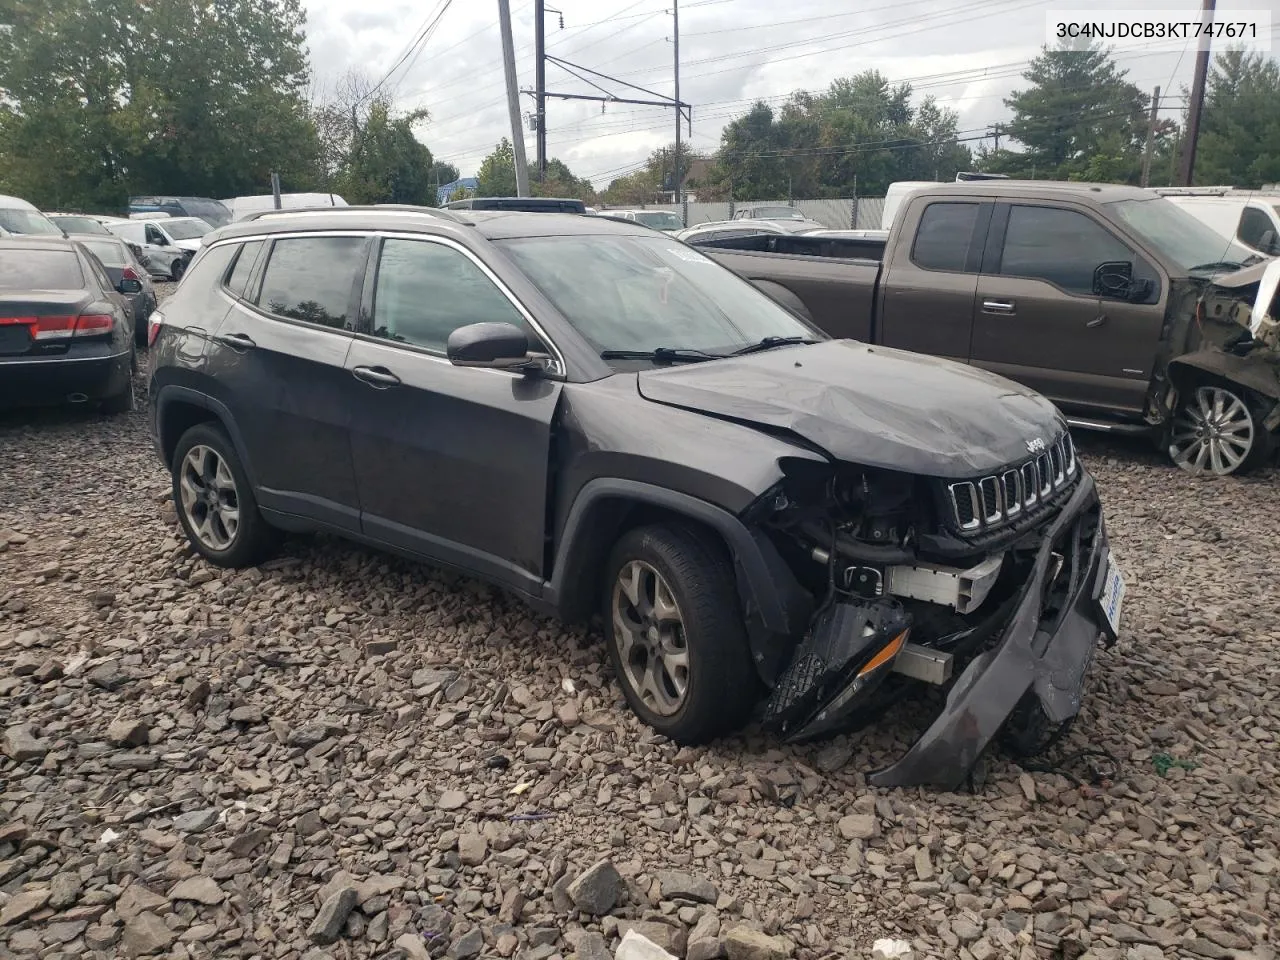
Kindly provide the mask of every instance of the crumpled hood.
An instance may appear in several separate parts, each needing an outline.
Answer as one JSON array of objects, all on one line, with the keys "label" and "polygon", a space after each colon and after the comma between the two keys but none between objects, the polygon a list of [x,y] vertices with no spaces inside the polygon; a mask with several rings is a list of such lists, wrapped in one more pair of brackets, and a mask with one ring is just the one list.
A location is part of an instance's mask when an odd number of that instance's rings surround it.
[{"label": "crumpled hood", "polygon": [[645,399],[734,421],[790,431],[844,462],[937,477],[975,477],[1028,457],[1037,439],[1047,444],[1066,428],[1055,407],[1045,398],[1013,382],[963,364],[849,340],[835,340],[812,345],[777,349],[737,358],[639,372],[638,390]]}]

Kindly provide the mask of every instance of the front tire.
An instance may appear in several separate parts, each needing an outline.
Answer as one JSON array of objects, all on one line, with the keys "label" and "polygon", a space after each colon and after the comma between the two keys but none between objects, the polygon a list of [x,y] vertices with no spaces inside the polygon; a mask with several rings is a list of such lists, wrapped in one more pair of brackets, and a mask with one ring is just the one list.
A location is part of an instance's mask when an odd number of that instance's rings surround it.
[{"label": "front tire", "polygon": [[659,525],[630,530],[615,545],[607,565],[603,608],[606,642],[613,669],[629,705],[644,722],[682,746],[702,744],[740,728],[747,720],[758,695],[758,681],[751,661],[745,625],[739,607],[732,565],[722,545],[690,527]]},{"label": "front tire", "polygon": [[1240,388],[1216,383],[1204,383],[1191,387],[1181,398],[1172,423],[1167,453],[1175,464],[1189,473],[1200,475],[1227,476],[1245,473],[1266,461],[1272,452],[1272,438],[1264,426],[1257,402],[1248,392]]},{"label": "front tire", "polygon": [[177,444],[171,464],[174,505],[182,528],[193,548],[210,563],[225,568],[252,566],[269,556],[278,543],[278,533],[261,517],[251,485],[232,444],[220,425],[202,423],[187,429]]},{"label": "front tire", "polygon": [[184,258],[180,258],[173,261],[170,268],[170,279],[175,283],[180,281],[185,272],[186,266],[186,262]]}]

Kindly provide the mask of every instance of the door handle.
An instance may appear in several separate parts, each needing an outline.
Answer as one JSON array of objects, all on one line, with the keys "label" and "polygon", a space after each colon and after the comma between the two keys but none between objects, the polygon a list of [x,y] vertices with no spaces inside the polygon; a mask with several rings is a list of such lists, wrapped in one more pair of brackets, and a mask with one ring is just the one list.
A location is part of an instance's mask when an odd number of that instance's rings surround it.
[{"label": "door handle", "polygon": [[383,367],[373,367],[359,366],[352,369],[353,375],[358,379],[378,389],[384,389],[398,385],[402,382],[398,376]]},{"label": "door handle", "polygon": [[245,350],[253,348],[257,345],[248,335],[237,333],[233,333],[214,337],[218,342],[237,350]]},{"label": "door handle", "polygon": [[1014,301],[983,300],[982,307],[983,312],[1004,315],[1013,315],[1016,311]]},{"label": "door handle", "polygon": [[1102,326],[1108,319],[1108,317],[1104,312],[1086,323],[1086,327],[1091,328],[1096,328]]}]

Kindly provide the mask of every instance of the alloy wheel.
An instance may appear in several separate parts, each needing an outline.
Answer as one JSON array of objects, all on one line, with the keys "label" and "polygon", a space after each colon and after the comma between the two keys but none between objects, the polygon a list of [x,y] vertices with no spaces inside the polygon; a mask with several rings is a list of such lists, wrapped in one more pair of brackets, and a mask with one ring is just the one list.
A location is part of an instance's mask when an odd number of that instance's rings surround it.
[{"label": "alloy wheel", "polygon": [[1195,474],[1205,473],[1222,476],[1235,472],[1246,460],[1253,449],[1255,438],[1254,420],[1244,400],[1229,390],[1214,386],[1200,386],[1186,401],[1175,416],[1169,450],[1170,457],[1180,468]]},{"label": "alloy wheel", "polygon": [[683,619],[671,587],[657,570],[644,560],[630,560],[621,567],[612,592],[612,611],[615,640],[624,680],[648,708],[663,716],[675,714],[683,705],[688,692],[689,674],[689,654]]},{"label": "alloy wheel", "polygon": [[192,447],[183,459],[180,467],[179,488],[184,512],[190,528],[205,547],[211,550],[221,552],[230,548],[236,539],[240,523],[239,498],[234,478],[227,463],[212,447],[197,445]]}]

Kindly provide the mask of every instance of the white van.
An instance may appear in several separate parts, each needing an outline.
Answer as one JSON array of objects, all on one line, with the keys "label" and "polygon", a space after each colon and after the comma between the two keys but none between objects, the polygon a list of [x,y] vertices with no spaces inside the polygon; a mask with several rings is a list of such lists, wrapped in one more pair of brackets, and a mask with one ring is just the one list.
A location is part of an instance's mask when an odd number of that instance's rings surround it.
[{"label": "white van", "polygon": [[60,237],[65,236],[64,232],[34,205],[20,198],[0,194],[0,236],[21,235],[47,235]]},{"label": "white van", "polygon": [[154,276],[175,281],[180,279],[192,257],[200,249],[202,237],[214,229],[207,221],[197,217],[166,217],[147,219],[132,219],[104,224],[109,231],[141,249],[148,271]]},{"label": "white van", "polygon": [[[330,193],[281,193],[281,209],[290,209],[331,206],[348,206],[347,202],[339,195]],[[266,194],[225,199],[220,202],[231,211],[233,223],[251,214],[274,209],[274,198],[272,194]]]},{"label": "white van", "polygon": [[1280,255],[1280,194],[1265,195],[1248,191],[1233,191],[1219,196],[1163,193],[1166,199],[1176,204],[1227,240],[1237,240],[1251,249],[1267,256]]}]

